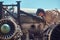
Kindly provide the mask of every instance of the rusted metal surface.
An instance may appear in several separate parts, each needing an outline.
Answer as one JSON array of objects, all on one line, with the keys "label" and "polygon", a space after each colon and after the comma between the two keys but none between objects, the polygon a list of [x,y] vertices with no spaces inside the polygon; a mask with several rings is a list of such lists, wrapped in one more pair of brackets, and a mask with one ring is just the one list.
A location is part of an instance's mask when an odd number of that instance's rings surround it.
[{"label": "rusted metal surface", "polygon": [[46,17],[45,17],[47,24],[50,24],[48,25],[52,24],[57,23],[59,19],[59,11],[53,10],[47,10],[46,13]]}]

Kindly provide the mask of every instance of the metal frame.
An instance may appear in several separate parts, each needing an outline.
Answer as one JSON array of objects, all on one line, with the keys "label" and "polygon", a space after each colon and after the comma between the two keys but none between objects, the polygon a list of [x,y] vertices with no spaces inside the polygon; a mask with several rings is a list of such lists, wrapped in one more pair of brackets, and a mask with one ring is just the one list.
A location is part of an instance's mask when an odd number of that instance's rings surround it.
[{"label": "metal frame", "polygon": [[17,6],[17,18],[19,23],[18,23],[20,26],[20,2],[22,1],[15,1],[18,3],[16,4],[11,5],[13,4],[10,5],[3,5],[3,3],[4,2],[0,2],[0,19],[2,19],[3,12],[2,14],[2,12],[3,6],[13,6]]}]

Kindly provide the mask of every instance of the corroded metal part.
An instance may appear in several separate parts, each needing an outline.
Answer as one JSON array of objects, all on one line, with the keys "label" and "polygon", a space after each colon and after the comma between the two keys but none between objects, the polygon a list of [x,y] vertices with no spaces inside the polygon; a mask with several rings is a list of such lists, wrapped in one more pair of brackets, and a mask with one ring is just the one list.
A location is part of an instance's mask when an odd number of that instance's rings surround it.
[{"label": "corroded metal part", "polygon": [[57,40],[58,39],[59,40],[60,38],[60,24],[54,25],[55,24],[51,25],[50,24],[50,28],[49,26],[46,30],[44,30],[43,36],[43,40]]},{"label": "corroded metal part", "polygon": [[[0,20],[0,39],[5,40],[6,39],[6,40],[9,40],[9,39],[15,39],[18,38],[18,35],[20,37],[22,35],[20,26],[17,25],[15,22],[14,19],[9,17],[9,18],[5,18]],[[4,28],[7,28],[8,30],[5,29]],[[3,31],[3,29],[5,30]],[[5,33],[4,31],[6,31]],[[9,24],[7,25],[7,24]],[[8,26],[9,25],[9,26]]]}]

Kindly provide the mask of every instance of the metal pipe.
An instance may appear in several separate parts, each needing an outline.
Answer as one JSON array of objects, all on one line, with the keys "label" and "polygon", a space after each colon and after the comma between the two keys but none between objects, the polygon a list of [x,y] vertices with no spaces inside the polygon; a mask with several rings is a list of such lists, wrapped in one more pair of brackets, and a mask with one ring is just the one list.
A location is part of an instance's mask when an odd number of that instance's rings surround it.
[{"label": "metal pipe", "polygon": [[14,5],[2,5],[5,6],[18,6],[16,5],[12,4]]},{"label": "metal pipe", "polygon": [[0,20],[2,17],[2,12],[3,4],[2,6],[3,2],[0,2]]},{"label": "metal pipe", "polygon": [[[17,24],[21,26],[20,19],[20,2],[22,1],[16,1],[17,3],[17,18],[19,23]],[[22,30],[22,27],[21,28]]]}]

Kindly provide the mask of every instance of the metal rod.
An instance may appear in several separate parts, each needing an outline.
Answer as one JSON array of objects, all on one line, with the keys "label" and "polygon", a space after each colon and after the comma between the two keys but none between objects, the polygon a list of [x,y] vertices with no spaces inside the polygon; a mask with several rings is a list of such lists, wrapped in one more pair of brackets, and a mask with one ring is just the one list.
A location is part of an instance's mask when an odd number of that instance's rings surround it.
[{"label": "metal rod", "polygon": [[3,3],[4,2],[0,2],[0,20],[2,17],[2,11],[3,5],[2,7]]},{"label": "metal rod", "polygon": [[12,4],[14,5],[2,5],[5,6],[18,6],[16,5]]},{"label": "metal rod", "polygon": [[23,31],[22,25],[21,27],[20,16],[20,2],[22,1],[16,1],[17,3],[17,17],[18,21],[17,19],[18,23],[18,24]]},{"label": "metal rod", "polygon": [[17,24],[20,25],[21,29],[22,29],[20,21],[20,2],[22,1],[17,1],[17,18],[19,23]]}]

